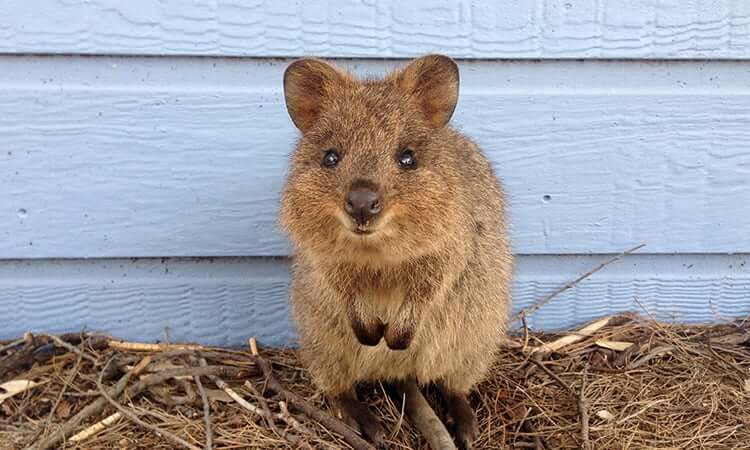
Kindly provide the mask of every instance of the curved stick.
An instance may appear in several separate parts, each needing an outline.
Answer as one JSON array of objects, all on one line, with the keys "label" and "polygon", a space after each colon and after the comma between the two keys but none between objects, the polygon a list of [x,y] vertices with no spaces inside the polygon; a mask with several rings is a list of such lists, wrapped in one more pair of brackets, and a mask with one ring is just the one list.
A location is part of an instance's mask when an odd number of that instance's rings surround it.
[{"label": "curved stick", "polygon": [[442,422],[431,407],[422,394],[414,380],[397,383],[397,388],[399,392],[405,399],[405,410],[409,417],[433,450],[457,450],[454,441]]}]

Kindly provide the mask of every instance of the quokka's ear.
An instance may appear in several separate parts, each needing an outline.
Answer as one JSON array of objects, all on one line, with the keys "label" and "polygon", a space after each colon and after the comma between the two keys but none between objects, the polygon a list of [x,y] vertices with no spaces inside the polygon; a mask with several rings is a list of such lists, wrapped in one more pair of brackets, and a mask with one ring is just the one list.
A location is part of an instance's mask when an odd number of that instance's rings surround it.
[{"label": "quokka's ear", "polygon": [[397,84],[415,99],[421,107],[423,113],[429,124],[436,128],[444,126],[448,123],[455,109],[458,100],[459,88],[459,72],[457,64],[450,58],[443,55],[433,54],[416,59],[395,76]]},{"label": "quokka's ear", "polygon": [[287,67],[283,78],[285,100],[288,112],[295,126],[304,133],[312,127],[319,117],[327,101],[337,88],[341,87],[350,80],[349,76],[326,63],[317,59],[308,58],[295,61]]}]

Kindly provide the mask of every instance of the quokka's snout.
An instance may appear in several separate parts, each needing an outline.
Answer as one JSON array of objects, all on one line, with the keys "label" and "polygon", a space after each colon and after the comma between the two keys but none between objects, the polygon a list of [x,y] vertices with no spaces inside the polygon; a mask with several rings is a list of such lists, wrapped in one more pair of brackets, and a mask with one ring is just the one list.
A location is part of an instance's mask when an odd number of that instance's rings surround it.
[{"label": "quokka's snout", "polygon": [[383,198],[377,184],[369,180],[357,179],[352,184],[348,191],[344,205],[345,210],[356,223],[359,229],[366,226],[378,216],[383,209]]}]

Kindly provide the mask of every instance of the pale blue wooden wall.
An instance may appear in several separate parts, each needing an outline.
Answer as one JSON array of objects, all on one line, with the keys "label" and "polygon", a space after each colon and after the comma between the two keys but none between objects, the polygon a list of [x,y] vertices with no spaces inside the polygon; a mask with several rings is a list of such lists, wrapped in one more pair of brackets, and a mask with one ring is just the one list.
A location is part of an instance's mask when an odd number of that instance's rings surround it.
[{"label": "pale blue wooden wall", "polygon": [[606,313],[638,309],[634,297],[662,319],[705,321],[750,314],[750,145],[750,2],[739,0],[683,0],[387,1],[343,0],[287,1],[9,0],[0,3],[0,311],[0,338],[16,336],[27,330],[72,331],[87,328],[143,340],[172,339],[236,345],[252,334],[274,345],[294,342],[286,303],[288,246],[276,229],[277,198],[296,133],[283,107],[280,76],[291,58],[308,55],[331,58],[361,74],[378,74],[417,54],[439,51],[460,59],[462,90],[454,124],[477,140],[494,162],[510,196],[513,245],[519,260],[513,289],[516,308],[529,304],[613,254],[644,241],[647,245],[639,254],[610,267],[565,294],[530,318],[531,326],[551,329],[572,326]]}]

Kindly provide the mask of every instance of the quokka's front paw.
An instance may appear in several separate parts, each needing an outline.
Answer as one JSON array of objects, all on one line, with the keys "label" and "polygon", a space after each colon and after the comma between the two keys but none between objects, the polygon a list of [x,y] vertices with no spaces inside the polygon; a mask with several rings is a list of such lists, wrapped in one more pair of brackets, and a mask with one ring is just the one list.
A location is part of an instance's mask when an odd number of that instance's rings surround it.
[{"label": "quokka's front paw", "polygon": [[358,320],[351,320],[351,325],[355,335],[358,340],[362,345],[371,346],[376,346],[380,341],[384,334],[385,326],[381,320],[377,317],[368,321]]},{"label": "quokka's front paw", "polygon": [[415,328],[412,324],[399,323],[397,322],[386,326],[384,337],[388,346],[392,350],[406,350],[411,344],[413,340]]}]

